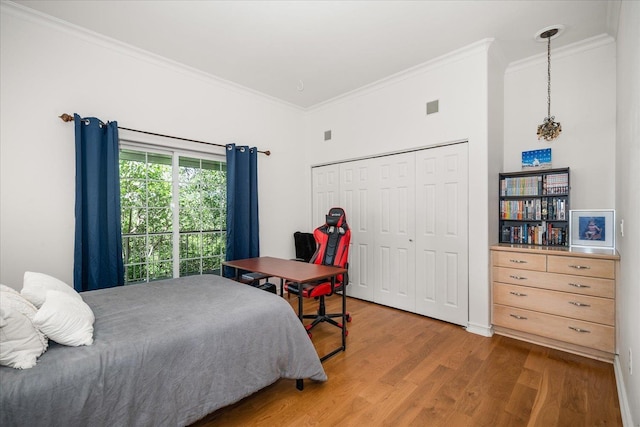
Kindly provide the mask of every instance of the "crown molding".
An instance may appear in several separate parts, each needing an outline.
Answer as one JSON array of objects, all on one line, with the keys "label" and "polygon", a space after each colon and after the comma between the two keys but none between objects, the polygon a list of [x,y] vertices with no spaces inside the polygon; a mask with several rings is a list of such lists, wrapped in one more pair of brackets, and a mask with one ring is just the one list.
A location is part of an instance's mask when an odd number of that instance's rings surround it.
[{"label": "crown molding", "polygon": [[[552,48],[553,61],[577,54],[586,51],[598,48],[615,42],[615,39],[609,35],[603,33],[603,34],[592,37],[558,48]],[[539,54],[517,61],[510,63],[505,71],[507,73],[518,71],[527,68],[547,63],[547,53],[546,52]]]}]

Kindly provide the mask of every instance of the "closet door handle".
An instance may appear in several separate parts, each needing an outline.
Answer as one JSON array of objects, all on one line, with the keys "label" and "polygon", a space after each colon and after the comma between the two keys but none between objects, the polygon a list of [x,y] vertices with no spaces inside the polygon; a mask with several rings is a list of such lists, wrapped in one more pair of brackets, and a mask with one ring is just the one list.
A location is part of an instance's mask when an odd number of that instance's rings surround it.
[{"label": "closet door handle", "polygon": [[589,307],[592,305],[574,301],[569,301],[569,303],[578,307]]},{"label": "closet door handle", "polygon": [[571,329],[577,332],[582,333],[590,333],[590,331],[585,329],[582,329],[578,327],[569,326],[569,329]]},{"label": "closet door handle", "polygon": [[578,283],[568,283],[569,286],[572,286],[578,288],[589,288],[592,286],[587,285],[583,285]]},{"label": "closet door handle", "polygon": [[510,294],[517,296],[525,296],[526,298],[527,294],[522,293],[513,291],[510,291]]},{"label": "closet door handle", "polygon": [[520,320],[527,320],[527,317],[522,316],[514,314],[510,314],[510,316]]}]

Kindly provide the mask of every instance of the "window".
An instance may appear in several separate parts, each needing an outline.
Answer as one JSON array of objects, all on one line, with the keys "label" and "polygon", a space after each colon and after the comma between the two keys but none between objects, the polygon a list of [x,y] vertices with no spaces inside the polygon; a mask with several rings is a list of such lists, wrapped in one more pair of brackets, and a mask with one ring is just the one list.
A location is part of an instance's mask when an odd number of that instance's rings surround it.
[{"label": "window", "polygon": [[214,272],[219,272],[224,258],[226,243],[226,164],[221,162],[199,159],[179,157],[179,197],[180,203],[179,226],[180,248],[179,253],[180,264],[179,271],[181,276]]},{"label": "window", "polygon": [[181,156],[176,153],[156,153],[126,149],[120,149],[120,174],[123,248],[126,284],[204,273],[219,273],[224,256],[226,244],[226,164],[218,160]]}]

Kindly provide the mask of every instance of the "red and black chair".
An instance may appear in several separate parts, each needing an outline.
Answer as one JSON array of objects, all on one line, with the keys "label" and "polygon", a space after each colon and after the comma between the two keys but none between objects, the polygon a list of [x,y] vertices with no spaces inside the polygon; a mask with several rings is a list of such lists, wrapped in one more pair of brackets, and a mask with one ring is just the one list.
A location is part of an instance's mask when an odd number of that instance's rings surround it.
[{"label": "red and black chair", "polygon": [[[314,230],[313,235],[316,242],[317,248],[309,262],[319,264],[348,268],[348,258],[351,232],[346,221],[346,216],[343,208],[333,207],[326,216],[326,223]],[[319,299],[319,307],[317,313],[313,315],[303,315],[301,318],[314,319],[312,323],[305,326],[308,333],[317,325],[322,322],[326,322],[343,329],[347,332],[343,324],[334,320],[334,318],[342,318],[342,313],[326,313],[325,297],[344,292],[349,281],[347,273],[337,276],[334,283],[327,281],[303,285],[302,297]],[[284,287],[290,294],[299,295],[299,283],[287,282]],[[351,321],[350,313],[345,313],[346,321]]]}]

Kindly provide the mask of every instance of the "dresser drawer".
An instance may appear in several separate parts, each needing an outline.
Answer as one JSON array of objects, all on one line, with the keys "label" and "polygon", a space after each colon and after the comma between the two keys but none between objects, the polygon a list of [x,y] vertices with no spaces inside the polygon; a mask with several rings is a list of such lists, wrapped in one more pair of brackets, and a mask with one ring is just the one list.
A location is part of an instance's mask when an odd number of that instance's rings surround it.
[{"label": "dresser drawer", "polygon": [[547,271],[549,272],[602,278],[611,279],[615,279],[615,261],[613,260],[559,256],[553,256],[551,255],[547,257]]},{"label": "dresser drawer", "polygon": [[495,304],[493,304],[493,321],[495,325],[569,343],[610,353],[614,353],[614,327],[562,317],[549,314]]},{"label": "dresser drawer", "polygon": [[492,267],[492,280],[497,282],[506,283],[544,288],[548,288],[546,283],[548,275],[547,273],[541,271],[527,270],[523,270],[518,268],[498,267]]},{"label": "dresser drawer", "polygon": [[493,283],[493,301],[497,304],[505,305],[587,321],[609,325],[614,325],[615,315],[615,305],[614,300],[610,299],[554,291],[522,286]]},{"label": "dresser drawer", "polygon": [[509,267],[527,270],[546,271],[546,256],[544,255],[527,253],[500,251],[493,251],[493,266]]},{"label": "dresser drawer", "polygon": [[514,284],[574,293],[609,298],[614,298],[615,294],[615,281],[610,279],[595,278],[543,272],[502,267],[492,267],[493,281],[504,283]]}]

